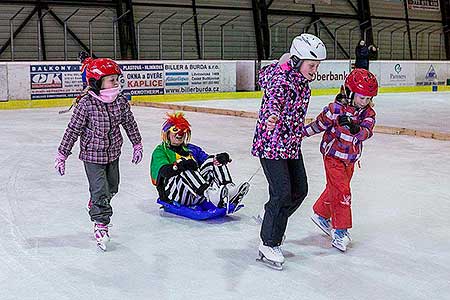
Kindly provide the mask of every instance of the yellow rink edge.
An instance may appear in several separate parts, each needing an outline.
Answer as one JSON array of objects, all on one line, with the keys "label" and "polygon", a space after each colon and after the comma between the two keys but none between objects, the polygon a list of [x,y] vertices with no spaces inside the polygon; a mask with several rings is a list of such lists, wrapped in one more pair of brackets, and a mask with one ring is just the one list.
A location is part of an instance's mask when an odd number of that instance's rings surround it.
[{"label": "yellow rink edge", "polygon": [[[237,99],[241,98],[246,99],[257,98],[261,98],[263,92],[259,91],[252,91],[248,92],[226,92],[214,93],[192,94],[175,94],[153,95],[148,95],[132,96],[132,102],[165,102],[202,101],[228,99]],[[39,108],[59,107],[70,106],[72,99],[66,98],[60,98],[56,99],[46,99],[24,100],[20,100],[0,101],[0,110],[18,109]],[[380,87],[380,93],[396,93],[419,92],[432,92],[432,86],[401,86],[399,87]],[[336,87],[331,89],[312,89],[312,96],[334,95],[339,91]],[[450,86],[438,86],[438,92],[445,91],[450,91]]]}]

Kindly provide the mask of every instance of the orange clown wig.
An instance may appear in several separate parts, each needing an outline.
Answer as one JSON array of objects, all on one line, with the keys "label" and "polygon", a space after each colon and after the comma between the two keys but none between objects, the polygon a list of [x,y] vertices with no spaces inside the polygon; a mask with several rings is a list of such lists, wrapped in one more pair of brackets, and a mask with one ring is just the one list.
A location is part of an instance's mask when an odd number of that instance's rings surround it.
[{"label": "orange clown wig", "polygon": [[166,115],[166,119],[162,126],[161,137],[164,142],[169,142],[169,135],[168,137],[169,132],[179,135],[185,135],[185,143],[189,143],[191,136],[191,126],[189,122],[185,118],[183,112],[176,112],[171,114],[167,113]]}]

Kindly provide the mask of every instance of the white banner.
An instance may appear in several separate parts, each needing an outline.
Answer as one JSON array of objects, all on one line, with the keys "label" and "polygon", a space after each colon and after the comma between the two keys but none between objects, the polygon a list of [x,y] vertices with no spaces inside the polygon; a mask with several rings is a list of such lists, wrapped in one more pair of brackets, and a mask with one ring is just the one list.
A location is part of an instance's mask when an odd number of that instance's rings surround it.
[{"label": "white banner", "polygon": [[[311,88],[338,88],[344,83],[345,79],[349,73],[349,61],[344,60],[338,61],[325,60],[321,62],[319,67],[318,72],[311,83]],[[261,61],[261,67],[263,67],[275,61]]]},{"label": "white banner", "polygon": [[236,91],[236,62],[205,62],[198,61],[194,62],[182,62],[164,63],[164,68],[165,94],[194,93],[225,92],[232,91]]},{"label": "white banner", "polygon": [[80,71],[80,64],[74,63],[71,64],[67,63],[60,64],[54,63],[31,63],[30,69],[31,99],[69,98],[77,96],[82,89],[82,81]]},{"label": "white banner", "polygon": [[320,65],[317,73],[314,77],[314,80],[311,84],[311,88],[317,89],[328,88],[339,88],[344,82],[349,73],[349,61],[323,61]]},{"label": "white banner", "polygon": [[163,73],[164,65],[161,63],[127,63],[125,64],[120,64],[123,73],[122,84],[124,94],[128,97],[138,95],[157,95],[164,94],[164,79]]},{"label": "white banner", "polygon": [[408,8],[414,10],[419,10],[436,11],[440,11],[440,9],[439,0],[408,0]]},{"label": "white banner", "polygon": [[[187,93],[203,93],[236,91],[236,61],[230,61],[180,61],[176,62],[150,61],[129,61],[119,62],[123,75],[120,79],[124,94],[128,97],[139,95],[153,95]],[[32,63],[29,67],[29,73],[31,93],[31,99],[72,98],[78,95],[83,87],[79,63]]]},{"label": "white banner", "polygon": [[415,86],[415,62],[381,62],[379,61],[375,63],[380,64],[380,74],[378,78],[381,86]]},{"label": "white banner", "polygon": [[416,68],[415,77],[417,86],[432,85],[438,84],[439,85],[446,85],[446,80],[449,76],[448,71],[448,64],[436,62],[430,62],[428,63],[416,63]]}]

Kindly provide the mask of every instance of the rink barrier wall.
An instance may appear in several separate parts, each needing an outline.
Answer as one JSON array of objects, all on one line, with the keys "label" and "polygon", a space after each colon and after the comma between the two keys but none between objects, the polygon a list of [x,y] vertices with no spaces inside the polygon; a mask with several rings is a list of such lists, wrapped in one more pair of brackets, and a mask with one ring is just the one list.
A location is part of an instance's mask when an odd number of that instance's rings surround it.
[{"label": "rink barrier wall", "polygon": [[[152,99],[159,101],[185,101],[194,99],[220,99],[240,97],[239,94],[229,94],[229,92],[244,91],[254,92],[256,85],[256,75],[259,68],[274,61],[262,61],[260,65],[255,61],[211,61],[207,60],[177,61],[143,61],[118,61],[123,73],[121,80],[125,95],[134,98],[140,96],[146,97],[161,96]],[[6,62],[0,63],[0,99],[0,101],[11,101],[20,99],[31,100],[49,99],[53,103],[50,99],[73,98],[78,95],[82,88],[80,69],[80,63],[73,61],[48,61],[46,62]],[[377,76],[380,86],[387,91],[395,92],[405,88],[404,92],[418,91],[431,86],[443,88],[450,78],[450,62],[442,61],[375,61],[370,63],[370,70]],[[322,62],[314,81],[310,83],[314,95],[326,95],[330,89],[336,89],[340,87],[352,66],[352,61],[346,60],[327,60]],[[35,105],[26,104],[27,108]],[[39,104],[40,108],[46,104]]]},{"label": "rink barrier wall", "polygon": [[[218,108],[201,107],[188,105],[170,103],[154,102],[134,102],[133,105],[138,106],[178,111],[187,111],[192,112],[213,114],[245,118],[256,119],[258,118],[258,113],[256,112]],[[402,135],[419,137],[439,140],[446,141],[450,141],[450,134],[446,133],[427,131],[416,130],[407,128],[376,125],[373,132],[378,133],[396,135]],[[306,118],[305,122],[309,123],[314,120],[311,118]]]},{"label": "rink barrier wall", "polygon": [[[191,94],[181,94],[141,96],[132,96],[132,103],[159,103],[168,102],[199,101],[237,99],[247,99],[262,98],[262,91],[254,91],[252,92],[231,92],[213,93]],[[23,100],[0,101],[0,110],[20,109],[39,108],[62,107],[71,105],[73,99],[69,98],[58,98],[56,99],[45,99]],[[379,92],[382,93],[397,93],[420,92],[432,92],[432,86],[400,86],[398,87],[380,87]],[[312,90],[312,96],[336,95],[339,91],[338,87],[329,89],[316,89]],[[438,86],[438,92],[450,91],[450,86]]]}]

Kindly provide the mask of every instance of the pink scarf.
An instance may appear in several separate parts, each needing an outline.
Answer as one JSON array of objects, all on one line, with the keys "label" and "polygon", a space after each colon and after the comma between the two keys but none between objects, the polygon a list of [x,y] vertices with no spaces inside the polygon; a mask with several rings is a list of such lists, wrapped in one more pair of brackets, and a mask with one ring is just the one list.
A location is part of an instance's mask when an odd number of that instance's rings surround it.
[{"label": "pink scarf", "polygon": [[115,87],[117,88],[104,89],[100,90],[100,91],[99,95],[95,94],[95,92],[91,91],[89,91],[89,94],[95,98],[105,103],[112,103],[117,97],[120,92],[120,87]]}]

